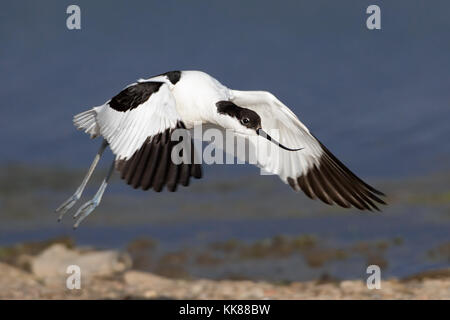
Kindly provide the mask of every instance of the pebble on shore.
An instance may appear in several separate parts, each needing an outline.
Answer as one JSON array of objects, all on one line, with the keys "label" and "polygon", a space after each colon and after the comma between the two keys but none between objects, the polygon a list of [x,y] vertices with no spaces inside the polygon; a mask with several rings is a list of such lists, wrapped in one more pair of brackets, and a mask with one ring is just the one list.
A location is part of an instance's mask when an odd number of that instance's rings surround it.
[{"label": "pebble on shore", "polygon": [[[391,279],[382,281],[382,288],[378,290],[369,290],[361,280],[347,280],[335,283],[320,283],[316,281],[296,282],[281,285],[262,281],[209,280],[205,279],[189,280],[170,279],[146,272],[130,270],[131,262],[128,255],[114,251],[100,251],[71,249],[59,244],[53,244],[36,256],[28,257],[29,271],[4,263],[0,263],[0,288],[1,286],[0,299],[165,299],[169,298],[174,299],[450,299],[450,270],[443,270],[438,277],[428,276],[412,277],[406,280]],[[82,283],[81,289],[70,290],[66,288],[67,265],[78,264],[86,277]]]}]

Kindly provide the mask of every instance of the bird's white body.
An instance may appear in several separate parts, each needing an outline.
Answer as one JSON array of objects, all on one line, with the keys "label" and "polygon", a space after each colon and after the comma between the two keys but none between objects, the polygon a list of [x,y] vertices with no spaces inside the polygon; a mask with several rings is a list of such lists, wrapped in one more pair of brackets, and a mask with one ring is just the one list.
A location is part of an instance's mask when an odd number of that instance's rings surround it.
[{"label": "bird's white body", "polygon": [[219,125],[218,113],[210,106],[215,106],[216,101],[229,100],[232,96],[232,91],[223,85],[218,81],[206,73],[198,71],[183,71],[182,75],[178,83],[173,87],[172,92],[176,102],[176,108],[180,116],[187,128],[191,128],[195,125],[200,123],[204,124],[211,123]]},{"label": "bird's white body", "polygon": [[[258,148],[268,149],[275,141],[265,132],[278,131],[279,147],[275,157],[265,152],[258,152],[256,164],[267,172],[276,174],[296,191],[303,190],[311,199],[316,197],[328,204],[335,203],[343,207],[354,206],[362,210],[378,209],[374,202],[385,203],[374,194],[383,195],[359,179],[323,146],[289,108],[268,91],[241,91],[229,89],[211,76],[201,71],[172,71],[158,76],[140,80],[128,86],[117,95],[100,106],[76,115],[74,119],[75,126],[94,137],[102,136],[116,157],[116,166],[126,181],[135,187],[141,187],[145,190],[153,186],[156,191],[160,191],[165,184],[170,191],[175,191],[177,184],[188,185],[189,176],[200,178],[199,167],[194,166],[190,167],[174,165],[167,157],[172,148],[167,136],[176,128],[189,129],[199,124],[212,125],[244,137],[256,136]],[[101,192],[95,199],[97,205],[104,190],[104,186]],[[74,204],[63,205],[62,212]]]}]

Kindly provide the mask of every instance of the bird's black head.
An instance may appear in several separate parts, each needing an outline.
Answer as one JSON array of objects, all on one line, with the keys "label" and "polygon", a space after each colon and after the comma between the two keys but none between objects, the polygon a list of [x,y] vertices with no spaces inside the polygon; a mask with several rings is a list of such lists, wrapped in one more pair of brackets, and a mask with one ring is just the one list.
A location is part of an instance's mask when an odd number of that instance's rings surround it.
[{"label": "bird's black head", "polygon": [[231,117],[235,118],[239,121],[241,125],[249,129],[257,130],[261,128],[261,119],[257,113],[251,110],[244,108],[238,106],[232,102],[228,101],[220,101],[216,103],[218,113],[221,114],[227,115]]},{"label": "bird's black head", "polygon": [[239,121],[239,124],[234,121],[224,126],[226,128],[232,129],[242,134],[249,135],[256,134],[270,141],[279,146],[279,147],[288,151],[297,151],[303,149],[301,148],[293,149],[286,147],[274,139],[270,136],[262,129],[260,116],[255,112],[249,109],[240,107],[232,102],[228,101],[220,101],[216,103],[217,110],[219,114],[226,115]]}]

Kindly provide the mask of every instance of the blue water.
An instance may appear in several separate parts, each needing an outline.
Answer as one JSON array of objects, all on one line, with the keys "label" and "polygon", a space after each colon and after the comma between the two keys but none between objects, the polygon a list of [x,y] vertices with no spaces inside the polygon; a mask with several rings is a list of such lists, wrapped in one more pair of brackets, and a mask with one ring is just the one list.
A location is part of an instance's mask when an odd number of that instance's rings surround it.
[{"label": "blue water", "polygon": [[357,172],[363,175],[387,177],[415,175],[449,168],[450,144],[444,142],[450,135],[450,127],[447,122],[450,117],[450,79],[449,2],[439,0],[427,5],[422,1],[395,1],[382,4],[382,30],[370,31],[365,27],[366,9],[371,1],[284,1],[282,5],[272,1],[163,1],[135,1],[131,2],[78,1],[81,11],[81,30],[70,31],[65,26],[67,1],[25,1],[5,2],[0,13],[0,96],[3,115],[0,119],[0,145],[0,162],[21,162],[84,167],[89,161],[98,146],[72,127],[71,117],[76,113],[104,102],[135,79],[175,69],[199,69],[210,73],[231,88],[269,90],[290,106],[318,137]]},{"label": "blue water", "polygon": [[[365,26],[365,10],[373,1],[208,1],[76,1],[81,9],[81,30],[67,30],[66,23],[68,1],[21,1],[2,2],[0,15],[0,166],[19,163],[34,167],[87,168],[100,143],[75,130],[70,120],[74,114],[103,103],[135,79],[173,70],[197,69],[208,72],[229,87],[242,90],[269,90],[290,107],[321,141],[355,172],[380,188],[392,182],[448,172],[450,168],[450,71],[450,26],[448,1],[393,1],[380,3],[383,29],[370,32]],[[246,215],[225,224],[204,242],[236,237],[248,241],[284,233],[317,233],[332,242],[341,243],[395,236],[398,232],[405,240],[403,252],[392,265],[392,275],[401,276],[430,268],[430,262],[422,259],[426,251],[439,243],[449,242],[448,219],[440,220],[447,207],[430,208],[426,214],[410,205],[398,204],[398,195],[409,192],[407,183],[399,184],[401,188],[389,187],[391,200],[402,209],[385,208],[383,215],[401,212],[395,221],[389,218],[369,222],[354,212],[338,215],[301,218],[287,223],[282,213],[279,220],[261,218],[252,229]],[[214,215],[181,224],[172,223],[162,229],[152,226],[152,221],[127,224],[120,228],[105,219],[77,233],[60,224],[49,226],[47,216],[71,191],[63,191],[44,204],[49,208],[26,217],[19,225],[27,223],[27,228],[13,227],[20,218],[2,218],[0,243],[5,244],[68,234],[76,238],[78,243],[121,248],[136,235],[147,234],[160,240],[169,248],[178,247],[214,226]],[[148,194],[148,198],[163,197],[157,208],[185,217],[183,206],[199,201],[210,207],[238,211],[231,203],[244,200],[261,205],[248,210],[276,210],[275,202],[288,188],[276,179],[258,177],[270,181],[272,189],[265,193],[254,186],[243,188],[234,187],[235,193],[231,198],[219,190],[205,195],[194,193],[190,197]],[[245,177],[259,171],[249,166],[212,166],[205,169],[206,182]],[[321,206],[299,195],[292,194],[279,210],[303,209],[321,212]],[[105,197],[105,203],[123,193],[132,194],[130,189],[116,181]],[[362,231],[358,237],[350,238],[347,226],[354,223]],[[142,193],[136,193],[134,202],[142,201]],[[436,221],[421,224],[427,215]],[[95,214],[109,214],[100,210]],[[421,242],[420,251],[414,251]]]}]

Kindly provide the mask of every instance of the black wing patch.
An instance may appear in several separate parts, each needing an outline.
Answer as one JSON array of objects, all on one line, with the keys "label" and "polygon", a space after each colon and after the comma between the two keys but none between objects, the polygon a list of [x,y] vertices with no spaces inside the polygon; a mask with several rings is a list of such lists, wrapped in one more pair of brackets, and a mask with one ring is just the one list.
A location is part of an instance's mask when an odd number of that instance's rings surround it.
[{"label": "black wing patch", "polygon": [[123,112],[134,109],[148,100],[152,94],[158,92],[158,91],[163,83],[161,82],[141,82],[130,86],[126,88],[119,93],[110,100],[109,105],[111,108],[117,111]]},{"label": "black wing patch", "polygon": [[174,85],[180,80],[181,76],[181,71],[170,71],[159,75],[163,75],[166,76],[173,85]]},{"label": "black wing patch", "polygon": [[[176,191],[178,184],[185,186],[189,185],[191,176],[199,180],[202,176],[201,164],[194,164],[194,147],[191,139],[191,159],[190,163],[183,163],[176,165],[171,160],[171,154],[172,148],[180,141],[172,141],[170,138],[174,129],[167,129],[167,130],[154,136],[147,138],[141,148],[134,153],[132,157],[127,160],[117,160],[116,167],[121,174],[121,178],[131,185],[135,188],[140,188],[147,190],[153,187],[155,191],[160,192],[166,184],[168,190],[172,192]],[[175,129],[185,129],[184,123],[179,121]]]},{"label": "black wing patch", "polygon": [[290,177],[287,179],[289,184],[294,190],[299,191],[299,186],[305,194],[312,199],[318,198],[324,202],[330,205],[335,203],[340,206],[346,208],[353,206],[361,210],[367,210],[371,211],[379,209],[375,203],[387,204],[376,195],[385,196],[384,194],[364,182],[352,172],[341,162],[319,141],[324,153],[321,157],[318,164],[308,170],[308,172],[298,177]]}]

